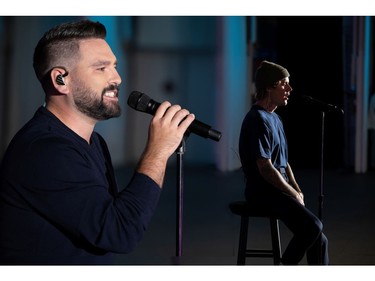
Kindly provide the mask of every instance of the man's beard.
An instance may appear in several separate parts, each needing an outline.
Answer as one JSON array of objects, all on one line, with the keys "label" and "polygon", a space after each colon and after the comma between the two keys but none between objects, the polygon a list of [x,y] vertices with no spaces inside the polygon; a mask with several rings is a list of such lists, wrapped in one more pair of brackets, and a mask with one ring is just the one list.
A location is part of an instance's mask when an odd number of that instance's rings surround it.
[{"label": "man's beard", "polygon": [[115,117],[119,117],[121,114],[121,109],[118,103],[112,102],[105,103],[103,98],[106,91],[119,90],[117,85],[111,85],[103,90],[100,97],[98,98],[96,93],[92,90],[84,85],[81,81],[77,81],[79,82],[75,85],[74,94],[74,102],[78,110],[90,117],[100,121],[101,120],[106,120]]}]

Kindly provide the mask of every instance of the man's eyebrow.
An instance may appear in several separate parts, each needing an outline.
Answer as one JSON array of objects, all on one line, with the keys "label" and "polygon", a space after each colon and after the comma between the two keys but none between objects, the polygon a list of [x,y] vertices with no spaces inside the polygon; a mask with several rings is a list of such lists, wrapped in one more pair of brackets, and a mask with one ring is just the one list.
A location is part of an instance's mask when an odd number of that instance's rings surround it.
[{"label": "man's eyebrow", "polygon": [[97,61],[96,61],[91,65],[94,66],[109,65],[110,63],[110,61],[106,60],[99,60]]},{"label": "man's eyebrow", "polygon": [[[95,67],[96,66],[101,66],[106,65],[104,66],[110,65],[113,63],[109,60],[98,60],[96,61],[91,65]],[[118,62],[116,61],[118,60],[114,61],[113,65],[117,66]]]}]

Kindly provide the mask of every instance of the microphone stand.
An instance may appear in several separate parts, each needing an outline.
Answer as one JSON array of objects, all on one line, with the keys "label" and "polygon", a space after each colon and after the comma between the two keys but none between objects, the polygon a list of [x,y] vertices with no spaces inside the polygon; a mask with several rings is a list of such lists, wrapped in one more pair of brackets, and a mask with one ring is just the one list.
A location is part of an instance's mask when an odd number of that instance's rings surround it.
[{"label": "microphone stand", "polygon": [[186,133],[185,134],[179,146],[176,151],[177,161],[177,176],[176,180],[177,186],[176,211],[176,264],[180,264],[180,258],[182,255],[182,240],[183,218],[183,193],[184,185],[183,162],[183,157],[186,150],[186,141],[189,135],[190,134]]},{"label": "microphone stand", "polygon": [[[318,217],[322,223],[323,221],[323,205],[324,193],[323,189],[324,179],[324,144],[325,122],[325,111],[329,112],[330,111],[338,111],[344,114],[344,111],[336,106],[329,104],[327,104],[318,100],[313,99],[313,98],[308,96],[304,96],[304,100],[309,104],[321,107],[321,143],[320,176],[320,182],[319,195],[318,199],[319,203]],[[322,262],[322,247],[320,247],[320,253],[319,257]]]},{"label": "microphone stand", "polygon": [[323,220],[322,215],[323,217],[323,201],[324,195],[323,188],[324,168],[323,170],[324,164],[324,138],[325,124],[324,126],[325,118],[325,112],[323,111],[321,111],[321,151],[320,170],[320,183],[319,202],[319,211],[318,216],[321,221]]},{"label": "microphone stand", "polygon": [[[323,224],[323,206],[324,192],[323,188],[324,184],[324,150],[325,120],[325,111],[321,109],[321,149],[320,170],[320,179],[319,200],[319,204],[318,217]],[[319,256],[321,262],[322,260],[322,247],[319,248],[320,251]],[[344,111],[339,109],[343,115]]]},{"label": "microphone stand", "polygon": [[324,148],[325,118],[325,111],[329,112],[332,111],[340,112],[344,115],[344,111],[338,107],[313,98],[309,96],[302,96],[303,100],[305,104],[320,108],[321,114],[321,148],[320,171],[320,181],[319,200],[318,198],[319,202],[318,218],[322,221],[323,213],[323,200],[324,196],[323,192],[324,160]]},{"label": "microphone stand", "polygon": [[[323,224],[323,203],[324,193],[323,189],[324,177],[324,145],[325,119],[325,113],[323,109],[321,112],[321,149],[320,170],[320,182],[319,195],[318,199],[319,203],[318,217]],[[319,250],[319,257],[320,265],[322,262],[322,248],[320,245]],[[318,239],[320,240],[322,234],[320,234]]]}]

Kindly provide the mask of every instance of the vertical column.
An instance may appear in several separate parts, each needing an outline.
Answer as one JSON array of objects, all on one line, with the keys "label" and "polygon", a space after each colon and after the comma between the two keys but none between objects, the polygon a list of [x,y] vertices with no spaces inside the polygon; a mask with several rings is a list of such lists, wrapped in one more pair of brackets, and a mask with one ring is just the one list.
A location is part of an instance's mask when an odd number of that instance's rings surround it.
[{"label": "vertical column", "polygon": [[367,162],[368,140],[368,112],[370,89],[370,60],[371,24],[371,19],[368,17],[359,17],[355,19],[358,20],[358,51],[356,68],[357,66],[356,93],[356,117],[355,140],[355,173],[363,173],[367,171]]},{"label": "vertical column", "polygon": [[239,16],[218,17],[218,49],[217,66],[216,91],[217,127],[222,133],[222,137],[216,149],[218,170],[227,171],[236,169],[241,166],[238,152],[238,142],[242,121],[248,108],[248,100],[247,81],[252,78],[248,76],[246,49],[246,18]]}]

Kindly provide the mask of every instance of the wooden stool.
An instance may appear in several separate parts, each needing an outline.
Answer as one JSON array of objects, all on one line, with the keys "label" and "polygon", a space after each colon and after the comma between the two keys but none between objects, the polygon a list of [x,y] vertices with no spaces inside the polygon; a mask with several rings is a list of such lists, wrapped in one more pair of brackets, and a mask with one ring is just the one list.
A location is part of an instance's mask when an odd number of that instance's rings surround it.
[{"label": "wooden stool", "polygon": [[[273,258],[274,265],[279,265],[281,262],[281,247],[280,240],[279,223],[278,219],[264,216],[260,214],[255,210],[245,201],[237,201],[229,204],[229,207],[232,213],[241,216],[241,221],[239,241],[238,252],[237,265],[245,265],[246,257],[252,257]],[[269,219],[270,224],[272,245],[272,249],[248,249],[247,246],[248,231],[250,218],[265,218]]]}]

